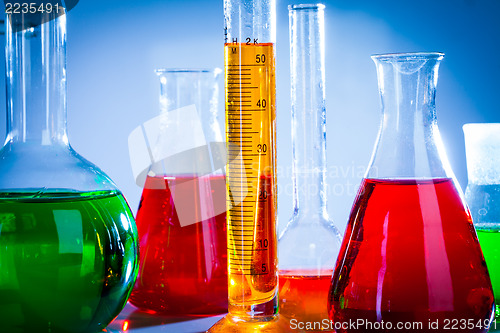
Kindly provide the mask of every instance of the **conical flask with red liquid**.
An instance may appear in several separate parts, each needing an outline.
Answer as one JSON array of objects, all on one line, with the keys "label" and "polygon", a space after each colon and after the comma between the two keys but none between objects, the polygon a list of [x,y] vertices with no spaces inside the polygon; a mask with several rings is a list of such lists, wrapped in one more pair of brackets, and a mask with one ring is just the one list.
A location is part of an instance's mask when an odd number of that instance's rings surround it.
[{"label": "conical flask with red liquid", "polygon": [[136,218],[140,245],[140,265],[138,278],[129,301],[140,309],[172,315],[209,315],[227,312],[228,286],[227,280],[226,191],[224,171],[225,157],[219,153],[225,150],[217,118],[218,78],[221,70],[211,70],[157,70],[161,83],[160,114],[142,125],[139,132],[143,132],[152,163],[138,178],[138,184],[142,182],[144,187]]},{"label": "conical flask with red liquid", "polygon": [[490,279],[466,203],[447,160],[436,121],[435,98],[438,68],[443,57],[442,53],[408,53],[372,56],[377,68],[383,116],[378,138],[371,161],[354,203],[332,279],[328,302],[329,315],[338,332],[389,332],[394,330],[412,332],[447,332],[454,329],[463,332],[486,332],[493,313],[494,301]]}]

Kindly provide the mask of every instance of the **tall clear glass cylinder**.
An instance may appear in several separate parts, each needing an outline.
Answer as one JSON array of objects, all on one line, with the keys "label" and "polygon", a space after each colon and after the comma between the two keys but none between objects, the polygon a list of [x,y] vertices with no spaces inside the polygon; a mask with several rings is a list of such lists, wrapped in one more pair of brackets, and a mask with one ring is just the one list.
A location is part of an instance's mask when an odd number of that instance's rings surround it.
[{"label": "tall clear glass cylinder", "polygon": [[465,137],[465,142],[467,162],[468,183],[465,193],[465,197],[469,206],[474,224],[490,275],[496,302],[495,315],[497,322],[500,316],[500,209],[500,123],[475,123],[463,125],[463,129]]},{"label": "tall clear glass cylinder", "polygon": [[230,313],[241,318],[274,317],[277,309],[277,243],[276,228],[275,121],[275,2],[271,0],[236,0],[225,2],[226,43],[225,48],[226,102],[226,137],[228,145],[228,163],[227,167],[228,199],[231,205],[228,209],[229,285],[229,305]]},{"label": "tall clear glass cylinder", "polygon": [[227,302],[228,282],[227,278],[226,195],[224,168],[225,161],[216,162],[217,150],[223,144],[220,128],[217,119],[219,70],[187,70],[157,70],[160,81],[160,114],[147,122],[143,126],[154,162],[145,171],[144,187],[136,218],[139,233],[141,258],[138,278],[131,296],[130,302],[141,309],[181,316],[188,315],[209,315],[227,312]]},{"label": "tall clear glass cylinder", "polygon": [[[277,316],[277,286],[278,282],[276,216],[277,197],[276,188],[276,156],[275,63],[276,5],[275,0],[228,0],[224,2],[225,26],[225,79],[227,163],[226,173],[227,189],[228,251],[229,299],[229,315],[210,330],[228,332],[249,329],[245,324],[252,323],[272,322]],[[260,331],[265,329],[259,325]]]},{"label": "tall clear glass cylinder", "polygon": [[328,306],[330,318],[339,323],[358,322],[362,325],[340,327],[336,332],[391,332],[399,325],[409,331],[445,333],[454,322],[477,323],[460,326],[460,332],[487,332],[493,311],[494,301],[490,279],[468,208],[448,162],[437,124],[435,101],[438,68],[444,55],[439,53],[405,53],[372,56],[377,68],[382,110],[382,122],[370,165],[354,202],[332,280]]},{"label": "tall clear glass cylinder", "polygon": [[137,232],[132,214],[123,196],[110,179],[97,167],[76,153],[69,144],[66,128],[66,15],[52,16],[48,14],[36,24],[27,27],[29,21],[12,14],[7,16],[6,29],[7,133],[6,143],[0,151],[0,293],[0,309],[3,332],[95,332],[104,329],[122,309],[129,296],[137,274],[138,264]]},{"label": "tall clear glass cylinder", "polygon": [[325,45],[324,22],[324,5],[318,4],[289,5],[291,69],[292,136],[294,200],[293,216],[279,238],[279,257],[280,261],[279,282],[280,287],[279,300],[279,313],[289,319],[295,319],[306,322],[311,321],[320,322],[328,317],[326,300],[335,261],[340,247],[341,237],[333,222],[329,217],[327,211],[326,173],[326,119],[325,96]]}]

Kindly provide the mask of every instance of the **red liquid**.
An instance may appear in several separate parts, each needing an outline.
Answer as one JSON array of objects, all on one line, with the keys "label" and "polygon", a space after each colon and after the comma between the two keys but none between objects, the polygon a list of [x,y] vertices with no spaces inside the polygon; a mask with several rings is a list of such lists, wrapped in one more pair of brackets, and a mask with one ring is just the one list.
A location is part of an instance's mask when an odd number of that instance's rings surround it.
[{"label": "red liquid", "polygon": [[[450,179],[418,180],[380,180],[364,179],[351,214],[333,277],[328,306],[330,318],[338,324],[351,321],[364,320],[371,323],[390,323],[392,330],[367,326],[341,328],[336,332],[389,332],[394,331],[448,333],[453,326],[457,332],[486,332],[488,321],[492,313],[494,303],[492,289],[485,262],[474,230],[469,212]],[[403,329],[394,329],[398,323],[421,323],[423,328]],[[428,322],[439,324],[437,328]],[[458,320],[458,326],[453,325]]]},{"label": "red liquid", "polygon": [[[327,297],[331,282],[332,270],[322,272],[318,276],[316,271],[313,272],[304,270],[279,271],[279,314],[289,320],[294,319],[301,322],[311,322],[316,323],[316,329],[306,330],[312,332],[334,332],[323,327],[323,320],[329,321],[327,307]],[[315,328],[313,324],[310,328]]]},{"label": "red liquid", "polygon": [[[227,254],[226,215],[224,211],[214,217],[204,219],[202,218],[222,204],[225,208],[226,188],[224,176],[207,176],[202,178],[184,177],[175,177],[175,179],[166,179],[162,177],[149,177],[146,182],[136,219],[140,243],[140,264],[138,277],[130,299],[131,303],[142,309],[166,313],[173,315],[207,315],[227,312],[228,287],[227,280]],[[201,219],[198,223],[181,226]],[[182,209],[182,214],[178,214],[178,209]]]}]

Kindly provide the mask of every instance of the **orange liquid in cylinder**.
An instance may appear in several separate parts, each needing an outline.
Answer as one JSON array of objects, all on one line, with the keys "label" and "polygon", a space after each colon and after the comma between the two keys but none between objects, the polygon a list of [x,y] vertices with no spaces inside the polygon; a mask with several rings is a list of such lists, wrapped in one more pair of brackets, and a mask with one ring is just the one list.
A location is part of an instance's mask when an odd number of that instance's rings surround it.
[{"label": "orange liquid in cylinder", "polygon": [[258,302],[264,302],[274,297],[277,284],[277,249],[275,245],[277,241],[274,221],[275,211],[271,188],[272,184],[271,177],[261,176],[259,199],[256,204],[255,215],[246,215],[241,204],[230,209],[231,216],[243,218],[241,222],[235,220],[230,226],[228,242],[229,264],[228,268],[230,280],[229,289],[230,295],[237,295],[232,298],[235,302],[243,303],[249,299]]},{"label": "orange liquid in cylinder", "polygon": [[274,51],[272,43],[252,43],[225,43],[226,113],[226,138],[228,145],[227,181],[228,223],[228,252],[229,296],[230,312],[236,316],[247,316],[252,310],[251,305],[266,304],[276,298],[278,278],[277,263],[276,206],[276,180],[274,175],[276,150],[275,139],[275,84]]}]

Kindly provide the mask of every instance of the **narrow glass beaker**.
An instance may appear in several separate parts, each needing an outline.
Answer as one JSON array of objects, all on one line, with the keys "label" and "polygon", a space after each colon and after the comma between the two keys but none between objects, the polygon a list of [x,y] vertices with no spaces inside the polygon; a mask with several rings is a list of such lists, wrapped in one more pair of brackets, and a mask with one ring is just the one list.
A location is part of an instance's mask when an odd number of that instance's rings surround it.
[{"label": "narrow glass beaker", "polygon": [[320,322],[328,318],[327,305],[327,296],[336,259],[339,251],[341,239],[340,234],[327,214],[326,167],[326,128],[325,81],[324,5],[318,4],[289,5],[291,80],[292,132],[294,200],[294,213],[279,239],[279,259],[280,263],[279,278],[279,314],[289,319],[294,319],[304,322]]},{"label": "narrow glass beaker", "polygon": [[227,189],[229,314],[210,329],[209,332],[236,332],[257,330],[261,332],[276,332],[276,323],[278,303],[278,270],[276,220],[277,191],[276,182],[276,101],[275,66],[276,17],[276,0],[229,0],[224,2],[225,34],[224,54],[225,58],[225,96],[227,156]]},{"label": "narrow glass beaker", "polygon": [[361,325],[343,327],[336,332],[391,332],[396,327],[401,327],[403,331],[446,332],[458,322],[461,332],[486,332],[492,315],[494,301],[490,278],[472,222],[470,214],[446,157],[436,120],[435,99],[438,68],[443,57],[442,53],[408,53],[372,56],[377,68],[383,115],[379,134],[371,161],[353,206],[333,277],[329,297],[329,312],[331,320],[341,323],[357,322]]},{"label": "narrow glass beaker", "polygon": [[96,332],[104,329],[123,308],[132,289],[138,269],[138,252],[137,233],[133,217],[126,201],[114,184],[100,169],[76,153],[69,144],[66,127],[66,14],[52,16],[46,13],[46,17],[37,24],[25,26],[29,21],[20,16],[13,20],[15,14],[7,15],[6,30],[7,135],[6,142],[0,152],[0,306],[1,330],[5,332]]},{"label": "narrow glass beaker", "polygon": [[494,292],[496,305],[495,314],[497,322],[500,316],[500,199],[500,124],[495,123],[465,124],[463,128],[465,138],[468,178],[468,183],[465,193],[465,197],[470,208],[473,221],[489,272]]},{"label": "narrow glass beaker", "polygon": [[[140,242],[140,266],[138,278],[129,302],[142,309],[175,315],[209,315],[227,312],[227,281],[226,198],[224,162],[218,170],[213,170],[213,157],[209,148],[216,143],[223,143],[217,117],[218,81],[221,70],[157,70],[160,81],[160,115],[150,120],[143,126],[148,138],[152,155],[159,156],[147,171],[144,187],[136,218]],[[154,132],[162,132],[155,137]]]}]

